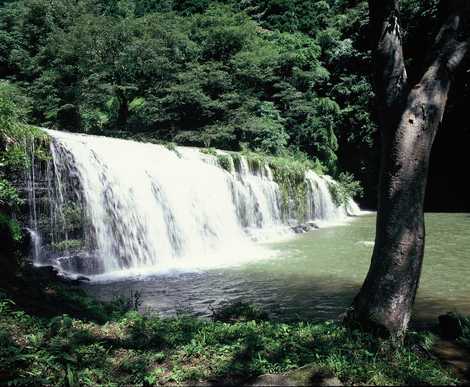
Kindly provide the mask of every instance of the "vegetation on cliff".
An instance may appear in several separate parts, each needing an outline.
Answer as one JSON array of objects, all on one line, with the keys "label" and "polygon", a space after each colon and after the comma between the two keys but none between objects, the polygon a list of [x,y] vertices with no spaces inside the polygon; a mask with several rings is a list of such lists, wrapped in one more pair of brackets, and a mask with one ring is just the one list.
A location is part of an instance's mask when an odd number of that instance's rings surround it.
[{"label": "vegetation on cliff", "polygon": [[[126,0],[120,1],[12,0],[1,3],[0,12],[0,78],[8,79],[29,97],[28,122],[36,125],[83,132],[130,135],[144,132],[147,137],[181,144],[239,150],[243,144],[255,150],[276,154],[286,148],[300,149],[313,159],[321,160],[335,178],[343,170],[351,172],[364,184],[369,203],[375,202],[378,164],[371,81],[367,2],[339,0],[250,0],[241,2],[230,0]],[[416,52],[419,59],[408,62],[411,79],[416,77],[437,20],[437,0],[428,1],[402,0],[404,50]],[[457,74],[456,93],[464,98],[449,97],[449,116],[444,117],[444,126],[458,127],[458,136],[468,133],[468,127],[459,115],[465,114],[468,103],[468,73],[463,70]],[[458,124],[448,124],[453,116]]]},{"label": "vegetation on cliff", "polygon": [[[24,190],[28,173],[31,169],[31,158],[44,159],[48,157],[49,138],[43,131],[24,123],[24,119],[27,109],[27,104],[14,86],[7,82],[0,82],[0,239],[2,243],[2,250],[0,254],[0,262],[4,275],[15,270],[22,262],[21,255],[27,252],[21,251],[23,236],[22,228],[27,225],[23,215],[28,214],[27,205],[27,194]],[[20,187],[24,187],[22,191],[18,191]]]}]

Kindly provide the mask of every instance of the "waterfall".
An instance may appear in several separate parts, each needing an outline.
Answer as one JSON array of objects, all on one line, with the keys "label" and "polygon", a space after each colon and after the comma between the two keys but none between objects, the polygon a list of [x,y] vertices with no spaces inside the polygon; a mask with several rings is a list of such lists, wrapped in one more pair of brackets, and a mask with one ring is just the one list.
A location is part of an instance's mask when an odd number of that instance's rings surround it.
[{"label": "waterfall", "polygon": [[306,180],[308,187],[308,193],[307,197],[308,205],[308,219],[314,219],[320,222],[318,224],[332,223],[343,220],[345,215],[350,216],[358,216],[361,211],[358,206],[353,200],[349,200],[345,205],[337,206],[335,203],[329,188],[329,184],[338,184],[329,176],[319,176],[311,170],[306,173]]},{"label": "waterfall", "polygon": [[38,262],[40,258],[41,248],[41,239],[39,233],[35,230],[28,227],[27,226],[26,231],[29,233],[31,242],[31,249],[33,262]]},{"label": "waterfall", "polygon": [[335,182],[310,170],[305,177],[305,213],[299,216],[286,207],[280,189],[268,164],[251,165],[245,157],[220,151],[215,154],[206,154],[197,148],[179,147],[170,150],[164,146],[111,138],[46,130],[52,138],[51,149],[52,158],[47,169],[47,177],[49,198],[47,237],[41,236],[42,240],[49,239],[48,248],[42,248],[40,262],[50,262],[68,274],[112,275],[170,270],[224,266],[272,256],[273,252],[257,240],[270,240],[292,234],[293,218],[297,217],[297,223],[312,221],[334,222],[342,220],[359,210],[354,202],[339,207],[334,204],[327,185]]}]

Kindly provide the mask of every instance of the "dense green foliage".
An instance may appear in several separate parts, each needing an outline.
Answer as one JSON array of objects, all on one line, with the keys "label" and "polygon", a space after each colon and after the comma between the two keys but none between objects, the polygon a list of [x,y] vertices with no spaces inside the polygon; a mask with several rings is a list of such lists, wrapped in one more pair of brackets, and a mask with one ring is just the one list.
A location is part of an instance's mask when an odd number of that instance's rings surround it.
[{"label": "dense green foliage", "polygon": [[[429,334],[410,333],[405,346],[397,349],[386,341],[378,342],[368,335],[349,330],[334,322],[315,324],[304,322],[287,324],[270,321],[257,308],[242,304],[230,305],[215,312],[213,321],[198,319],[183,315],[173,318],[160,318],[154,315],[144,315],[115,306],[110,318],[106,322],[60,315],[53,317],[39,317],[23,311],[7,298],[1,298],[0,304],[0,380],[24,384],[61,384],[65,379],[69,385],[83,385],[158,384],[196,380],[224,380],[243,381],[260,374],[285,372],[309,363],[312,371],[335,375],[346,384],[388,385],[393,384],[450,384],[458,381],[450,371],[443,368],[433,358],[411,348],[429,348],[433,341]],[[98,316],[104,305],[87,299],[81,292],[75,293],[73,297],[85,310],[96,310]],[[67,301],[70,291],[62,290],[62,297]]]},{"label": "dense green foliage", "polygon": [[30,99],[29,121],[36,124],[68,130],[110,134],[117,131],[148,133],[161,141],[237,150],[244,144],[251,149],[276,154],[285,152],[287,148],[298,149],[326,165],[332,174],[337,171],[338,142],[355,142],[361,146],[370,146],[373,126],[367,110],[372,92],[366,75],[355,71],[364,66],[367,56],[358,52],[353,43],[364,22],[364,4],[348,9],[343,1],[250,1],[241,3],[229,1],[173,1],[135,0],[121,1],[19,0],[9,2],[0,9],[0,76],[14,81]]},{"label": "dense green foliage", "polygon": [[[369,205],[373,204],[377,182],[378,146],[373,114],[373,94],[370,80],[371,66],[366,1],[330,0],[162,0],[76,0],[11,0],[0,3],[0,78],[11,80],[28,98],[24,105],[29,106],[27,119],[30,123],[67,130],[136,137],[153,138],[158,141],[235,150],[244,148],[277,154],[305,152],[312,160],[321,161],[334,177],[347,170],[362,182]],[[402,0],[403,39],[410,78],[414,81],[420,76],[422,65],[438,24],[438,0]],[[467,125],[457,124],[468,103],[469,77],[465,64],[456,76],[455,88],[460,98],[451,95],[444,126],[459,127],[457,135],[470,133]]]}]

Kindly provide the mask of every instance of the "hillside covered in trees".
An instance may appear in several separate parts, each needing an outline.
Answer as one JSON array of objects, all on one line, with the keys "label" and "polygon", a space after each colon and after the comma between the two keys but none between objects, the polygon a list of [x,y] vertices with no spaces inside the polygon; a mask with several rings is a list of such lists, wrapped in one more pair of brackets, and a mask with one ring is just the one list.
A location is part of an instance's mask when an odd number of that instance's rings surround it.
[{"label": "hillside covered in trees", "polygon": [[[255,0],[238,2],[201,0],[185,1],[136,0],[110,1],[33,0],[29,1],[5,1],[0,11],[0,77],[11,82],[22,96],[28,122],[41,126],[88,133],[150,138],[156,141],[235,150],[246,148],[273,154],[301,152],[320,162],[334,175],[345,170],[352,172],[366,187],[366,204],[374,205],[377,166],[375,125],[373,114],[369,43],[367,39],[367,3],[362,1],[280,1]],[[408,1],[404,2],[407,49],[423,51],[433,31],[438,1]],[[448,126],[454,137],[468,138],[468,127],[453,128],[456,116],[460,117],[465,101],[455,99],[450,102]],[[456,88],[464,88],[469,76],[463,70]],[[445,133],[437,144],[450,142]]]},{"label": "hillside covered in trees", "polygon": [[[18,87],[18,92],[28,96],[28,121],[38,125],[88,133],[129,135],[139,133],[159,141],[236,150],[245,147],[270,153],[303,152],[323,163],[334,176],[344,169],[351,172],[366,185],[366,205],[373,206],[378,161],[372,146],[376,141],[370,78],[370,55],[367,31],[367,4],[363,1],[329,0],[314,1],[252,0],[239,2],[199,0],[188,1],[156,0],[96,1],[34,0],[30,1],[6,1],[0,12],[0,77],[9,80]],[[462,116],[467,96],[468,73],[462,70],[453,92],[465,98],[452,98],[444,127],[449,130],[438,138],[434,167],[431,171],[431,192],[439,192],[449,165],[442,166],[443,152],[451,144],[468,143],[468,126],[456,125]],[[403,3],[406,50],[423,53],[434,31],[438,2],[408,0]],[[456,209],[464,207],[463,197],[450,195]],[[428,197],[430,207],[442,206],[442,201]],[[448,165],[466,161],[455,155]],[[419,69],[420,62],[411,66]]]}]

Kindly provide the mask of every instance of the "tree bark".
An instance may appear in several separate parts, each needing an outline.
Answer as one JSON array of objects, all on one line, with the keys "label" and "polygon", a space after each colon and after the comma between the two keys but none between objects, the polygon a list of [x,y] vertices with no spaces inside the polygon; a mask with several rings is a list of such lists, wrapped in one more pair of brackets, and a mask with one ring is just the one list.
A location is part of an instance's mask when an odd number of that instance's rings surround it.
[{"label": "tree bark", "polygon": [[375,245],[369,271],[362,287],[347,315],[347,321],[359,324],[366,329],[380,335],[402,338],[407,329],[419,282],[423,260],[425,237],[424,214],[423,206],[432,144],[443,117],[453,73],[457,68],[468,50],[468,42],[457,41],[461,30],[463,7],[455,6],[439,31],[430,54],[427,67],[419,82],[411,88],[408,84],[404,62],[399,19],[399,0],[369,0],[369,5],[372,34],[375,38],[374,60],[375,64],[375,88],[379,106],[379,123],[382,139],[382,149]]}]

